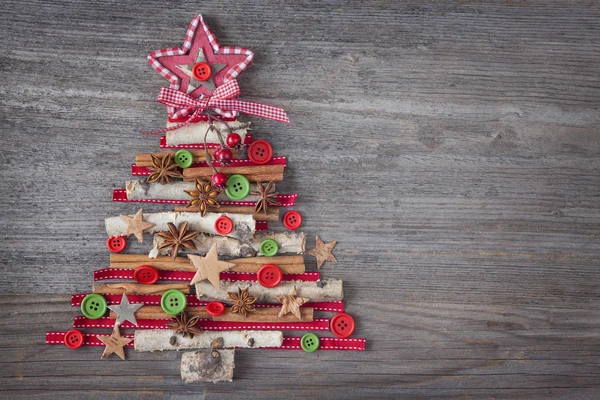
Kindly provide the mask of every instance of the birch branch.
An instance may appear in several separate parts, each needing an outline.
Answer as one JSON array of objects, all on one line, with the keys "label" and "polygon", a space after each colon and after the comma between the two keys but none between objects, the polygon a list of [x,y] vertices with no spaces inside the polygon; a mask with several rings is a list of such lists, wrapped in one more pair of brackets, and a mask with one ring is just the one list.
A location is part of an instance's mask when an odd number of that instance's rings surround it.
[{"label": "birch branch", "polygon": [[[192,338],[184,338],[179,335],[174,335],[174,331],[164,330],[135,330],[134,337],[134,347],[136,352],[148,352],[168,350],[211,348],[211,344],[215,339],[223,338],[223,348],[247,348],[278,347],[282,345],[283,341],[283,335],[281,331],[204,331],[200,334],[196,335]],[[172,336],[176,338],[171,340]]]},{"label": "birch branch", "polygon": [[235,367],[234,358],[234,354],[235,350],[231,349],[207,349],[194,352],[187,352],[182,355],[181,364],[181,376],[184,383],[205,382],[210,382],[214,383],[222,381],[226,381],[231,382],[233,378],[233,371]]},{"label": "birch branch", "polygon": [[263,287],[257,282],[242,282],[220,281],[221,289],[218,290],[208,282],[202,281],[195,284],[197,298],[201,300],[208,299],[227,302],[230,301],[227,293],[230,292],[238,293],[239,288],[243,289],[248,288],[249,295],[253,296],[257,298],[257,303],[279,303],[276,296],[286,296],[295,285],[298,296],[309,298],[311,302],[332,301],[341,301],[343,298],[343,285],[341,280],[328,279],[315,282],[293,281],[283,282],[275,288],[268,289]]},{"label": "birch branch", "polygon": [[182,291],[184,293],[190,293],[190,286],[187,284],[176,283],[164,284],[155,284],[151,285],[128,283],[111,283],[107,284],[103,283],[94,283],[92,286],[92,292],[102,294],[162,294],[168,290],[175,289]]},{"label": "birch branch", "polygon": [[[201,121],[197,123],[191,123],[181,128],[167,132],[166,135],[166,144],[170,146],[185,144],[198,144],[204,142],[204,136],[208,128],[208,121]],[[248,130],[250,126],[250,122],[242,122],[235,120],[237,121],[227,122],[232,131],[239,134],[243,143]],[[222,121],[215,121],[214,125],[222,134],[225,138],[229,132],[227,127]],[[217,134],[213,129],[207,136],[206,143],[220,143]],[[179,123],[167,123],[167,127],[175,126]]]},{"label": "birch branch", "polygon": [[[188,182],[178,181],[167,184],[153,183],[148,183],[144,180],[128,180],[126,183],[126,191],[128,200],[147,200],[151,199],[160,200],[190,200],[193,198],[183,191],[185,190],[196,190],[195,182]],[[216,197],[217,201],[231,201],[224,191]],[[242,201],[256,202],[261,198],[255,195],[249,195]],[[258,192],[258,188],[256,184],[251,184],[251,193]]]},{"label": "birch branch", "polygon": [[[195,230],[214,235],[219,235],[215,229],[215,222],[220,216],[225,215],[229,217],[234,223],[235,229],[227,236],[244,241],[250,240],[255,229],[255,222],[251,215],[238,214],[208,213],[201,217],[200,212],[191,213],[164,212],[160,213],[151,213],[143,215],[145,221],[156,225],[145,232],[152,233],[168,230],[168,223],[170,222],[177,226],[186,220],[189,224],[189,230]],[[127,226],[126,222],[119,216],[105,219],[106,232],[110,236],[121,235],[125,230]]]}]

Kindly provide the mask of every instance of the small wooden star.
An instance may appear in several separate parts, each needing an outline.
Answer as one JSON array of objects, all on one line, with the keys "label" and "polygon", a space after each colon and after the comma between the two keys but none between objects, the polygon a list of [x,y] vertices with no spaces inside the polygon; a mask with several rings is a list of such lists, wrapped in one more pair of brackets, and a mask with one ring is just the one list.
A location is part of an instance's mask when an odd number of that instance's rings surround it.
[{"label": "small wooden star", "polygon": [[217,246],[215,242],[205,257],[194,255],[187,255],[196,269],[197,270],[190,284],[194,284],[201,281],[208,279],[218,291],[220,288],[220,273],[229,269],[235,266],[236,264],[218,260],[218,255]]},{"label": "small wooden star", "polygon": [[287,296],[276,296],[277,300],[281,302],[283,305],[278,315],[280,317],[282,317],[290,313],[291,313],[295,316],[300,320],[302,320],[302,318],[300,310],[300,306],[304,304],[309,301],[309,298],[305,298],[299,297],[297,295],[295,286],[294,285]]},{"label": "small wooden star", "polygon": [[103,359],[111,354],[115,353],[123,360],[125,360],[124,348],[123,347],[131,342],[134,339],[126,338],[122,338],[119,329],[116,325],[111,336],[98,336],[96,337],[106,345],[105,349],[101,357]]},{"label": "small wooden star", "polygon": [[336,241],[332,241],[328,243],[324,243],[317,235],[316,238],[316,247],[308,251],[307,254],[317,258],[317,267],[319,270],[325,261],[337,262],[336,258],[332,253],[332,251],[335,246],[337,242]]},{"label": "small wooden star", "polygon": [[121,217],[127,224],[127,229],[121,234],[124,236],[134,235],[140,243],[143,242],[143,232],[155,226],[156,225],[151,223],[143,221],[143,210],[139,209],[137,213],[133,216],[121,215]]}]

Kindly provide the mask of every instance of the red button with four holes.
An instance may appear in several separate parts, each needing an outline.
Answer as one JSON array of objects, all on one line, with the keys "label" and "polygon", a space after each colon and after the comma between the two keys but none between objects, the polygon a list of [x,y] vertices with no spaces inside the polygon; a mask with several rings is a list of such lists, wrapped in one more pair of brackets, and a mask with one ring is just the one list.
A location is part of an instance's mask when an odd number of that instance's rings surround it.
[{"label": "red button with four holes", "polygon": [[195,79],[199,81],[206,81],[210,78],[211,74],[211,68],[207,63],[203,62],[198,62],[193,66],[192,73]]},{"label": "red button with four holes", "polygon": [[219,302],[211,302],[206,305],[206,311],[212,316],[217,316],[222,315],[225,311],[225,307],[223,303]]},{"label": "red button with four holes", "polygon": [[215,222],[214,227],[217,232],[221,235],[227,235],[233,231],[234,226],[233,222],[229,217],[225,216],[220,216]]},{"label": "red button with four holes", "polygon": [[106,243],[109,250],[114,253],[119,253],[125,249],[127,242],[125,237],[121,236],[113,236],[108,238]]},{"label": "red button with four holes", "polygon": [[330,328],[332,332],[336,337],[341,338],[346,338],[350,336],[354,331],[355,327],[355,323],[353,318],[349,314],[343,313],[338,313],[331,319]]},{"label": "red button with four holes", "polygon": [[283,275],[280,269],[277,265],[271,264],[264,264],[257,273],[257,280],[263,287],[268,288],[273,288],[279,285],[282,281]]},{"label": "red button with four holes", "polygon": [[157,282],[159,278],[159,274],[157,270],[151,266],[147,265],[143,265],[137,267],[134,271],[133,277],[138,283],[143,284],[149,284],[147,285],[153,284]]},{"label": "red button with four holes", "polygon": [[67,332],[66,331],[64,338],[64,342],[66,346],[72,349],[76,349],[82,346],[83,344],[83,334],[79,331],[74,329]]},{"label": "red button with four holes", "polygon": [[248,149],[248,156],[253,163],[258,164],[264,164],[271,160],[273,151],[270,143],[264,140],[257,140],[252,143]]},{"label": "red button with four holes", "polygon": [[300,227],[302,220],[301,214],[298,212],[293,210],[285,213],[283,217],[283,223],[287,229],[294,230]]}]

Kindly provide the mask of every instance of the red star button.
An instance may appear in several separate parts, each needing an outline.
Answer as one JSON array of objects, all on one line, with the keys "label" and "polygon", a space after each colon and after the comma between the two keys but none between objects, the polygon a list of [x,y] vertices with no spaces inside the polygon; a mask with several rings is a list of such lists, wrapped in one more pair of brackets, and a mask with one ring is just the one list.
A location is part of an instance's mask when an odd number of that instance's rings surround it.
[{"label": "red star button", "polygon": [[[148,61],[156,71],[170,81],[172,89],[184,92],[195,98],[211,94],[214,89],[229,80],[234,79],[251,64],[255,54],[249,50],[239,47],[220,46],[218,41],[214,34],[206,24],[200,14],[193,19],[188,28],[183,46],[179,48],[172,48],[157,50],[149,54]],[[194,66],[199,63],[205,63],[209,68],[210,76],[199,79],[198,73],[194,74]],[[172,118],[184,117],[188,115],[187,110],[180,110],[168,109]]]}]

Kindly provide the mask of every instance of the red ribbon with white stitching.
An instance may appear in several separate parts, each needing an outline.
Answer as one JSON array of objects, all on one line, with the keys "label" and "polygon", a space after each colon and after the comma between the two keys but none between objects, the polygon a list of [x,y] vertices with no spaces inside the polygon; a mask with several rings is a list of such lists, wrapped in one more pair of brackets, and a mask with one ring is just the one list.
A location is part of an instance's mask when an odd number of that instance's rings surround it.
[{"label": "red ribbon with white stitching", "polygon": [[238,100],[236,98],[241,92],[238,85],[237,80],[233,79],[224,83],[220,86],[216,88],[212,95],[204,96],[196,99],[183,92],[169,88],[162,87],[158,98],[158,102],[178,109],[186,109],[194,112],[183,122],[171,127],[152,132],[142,132],[145,134],[158,134],[177,129],[185,126],[204,111],[209,109],[216,113],[218,110],[235,111],[257,116],[281,122],[290,123],[285,111],[281,108],[264,104]]}]

